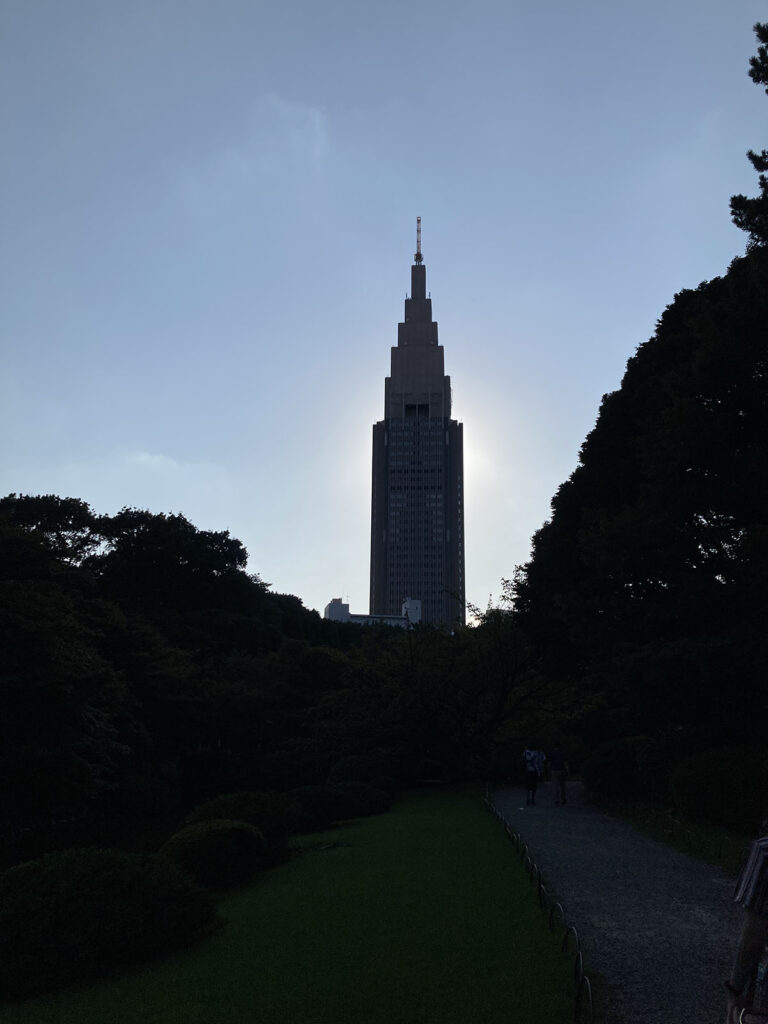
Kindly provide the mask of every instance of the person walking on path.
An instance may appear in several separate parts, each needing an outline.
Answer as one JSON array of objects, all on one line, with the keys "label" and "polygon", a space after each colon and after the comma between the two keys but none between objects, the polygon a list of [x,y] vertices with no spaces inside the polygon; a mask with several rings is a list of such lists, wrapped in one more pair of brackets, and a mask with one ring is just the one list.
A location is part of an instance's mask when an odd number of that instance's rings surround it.
[{"label": "person walking on path", "polygon": [[768,835],[753,842],[749,855],[736,886],[734,901],[744,909],[742,934],[730,978],[726,984],[729,994],[727,1024],[768,1024]]},{"label": "person walking on path", "polygon": [[526,805],[535,805],[538,782],[543,770],[544,760],[544,756],[541,751],[528,745],[523,752],[523,759],[525,771]]},{"label": "person walking on path", "polygon": [[559,744],[556,744],[549,756],[549,761],[552,779],[554,783],[555,793],[555,805],[566,805],[566,782],[569,770],[565,755]]}]

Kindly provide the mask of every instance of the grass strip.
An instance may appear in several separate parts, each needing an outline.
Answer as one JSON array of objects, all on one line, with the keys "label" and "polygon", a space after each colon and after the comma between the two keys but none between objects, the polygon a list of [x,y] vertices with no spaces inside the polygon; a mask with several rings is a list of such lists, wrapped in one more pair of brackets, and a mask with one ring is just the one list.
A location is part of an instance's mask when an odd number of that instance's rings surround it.
[{"label": "grass strip", "polygon": [[225,926],[198,945],[161,962],[129,970],[97,982],[2,1007],[0,1017],[5,1024],[309,1024],[502,1024],[521,1019],[530,1024],[564,1024],[572,1019],[574,994],[570,958],[563,958],[537,904],[531,885],[502,830],[482,806],[479,791],[471,787],[409,794],[387,815],[354,822],[297,840],[297,854],[290,862],[262,875],[248,887],[226,896],[219,907]]}]

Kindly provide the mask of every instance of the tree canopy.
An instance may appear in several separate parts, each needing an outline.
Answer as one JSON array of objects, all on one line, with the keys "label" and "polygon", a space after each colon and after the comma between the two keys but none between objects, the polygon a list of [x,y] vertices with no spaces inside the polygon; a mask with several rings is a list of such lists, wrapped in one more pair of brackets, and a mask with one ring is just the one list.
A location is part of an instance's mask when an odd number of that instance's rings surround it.
[{"label": "tree canopy", "polygon": [[0,753],[7,799],[0,811],[0,862],[20,836],[61,837],[64,826],[169,813],[222,793],[241,789],[280,790],[324,782],[336,762],[373,753],[399,783],[423,776],[451,778],[485,774],[493,760],[500,727],[513,716],[539,714],[543,694],[510,613],[487,613],[479,627],[450,633],[424,626],[414,631],[326,622],[291,595],[276,594],[256,575],[247,572],[245,547],[227,532],[199,530],[185,518],[126,507],[113,516],[96,515],[84,501],[54,496],[10,495],[0,500],[0,636],[4,656],[0,677],[4,709]]},{"label": "tree canopy", "polygon": [[[750,198],[740,194],[731,198],[731,211],[733,220],[736,225],[749,233],[751,247],[768,245],[768,156],[768,150],[763,149],[759,152],[748,150],[747,157],[759,175],[760,194],[756,197]],[[756,55],[750,58],[750,68],[749,75],[756,84],[764,86],[768,94],[768,23],[756,23],[754,28],[759,44]]]},{"label": "tree canopy", "polygon": [[654,336],[630,359],[620,389],[604,397],[596,425],[583,444],[578,467],[553,498],[551,519],[535,534],[531,561],[519,569],[512,585],[517,619],[542,654],[549,676],[572,681],[579,693],[585,732],[592,744],[639,733],[672,736],[677,747],[695,749],[739,739],[763,742],[768,700],[764,684],[768,658],[764,627],[768,606],[768,363],[765,346],[768,317],[768,251],[756,249],[734,263],[725,276],[679,294],[661,318]]}]

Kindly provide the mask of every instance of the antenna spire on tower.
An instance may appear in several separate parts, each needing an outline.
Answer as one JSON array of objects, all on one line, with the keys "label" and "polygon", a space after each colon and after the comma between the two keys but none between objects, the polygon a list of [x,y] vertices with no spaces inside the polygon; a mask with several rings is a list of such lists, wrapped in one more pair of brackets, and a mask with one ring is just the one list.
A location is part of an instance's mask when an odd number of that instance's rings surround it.
[{"label": "antenna spire on tower", "polygon": [[416,264],[420,264],[423,262],[423,258],[421,248],[421,217],[417,215],[417,245],[414,260]]}]

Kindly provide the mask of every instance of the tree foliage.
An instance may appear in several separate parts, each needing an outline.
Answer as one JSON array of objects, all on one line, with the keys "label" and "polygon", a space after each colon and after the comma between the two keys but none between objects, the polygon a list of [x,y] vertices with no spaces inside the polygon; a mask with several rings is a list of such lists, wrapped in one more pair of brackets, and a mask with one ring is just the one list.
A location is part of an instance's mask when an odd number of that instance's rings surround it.
[{"label": "tree foliage", "polygon": [[36,496],[11,494],[0,500],[0,515],[12,525],[32,532],[42,538],[53,555],[65,563],[78,565],[94,550],[98,543],[95,516],[88,504],[76,498],[63,498],[53,495]]},{"label": "tree foliage", "polygon": [[54,553],[55,549],[35,527],[28,534],[0,520],[0,641],[3,714],[0,718],[0,767],[4,781],[0,806],[0,823],[7,828],[54,816],[65,818],[82,813],[88,803],[112,788],[123,748],[120,738],[120,723],[130,717],[128,697],[120,675],[99,649],[98,634],[109,627],[113,611],[88,595],[82,581]]},{"label": "tree foliage", "polygon": [[[733,221],[739,228],[748,232],[750,237],[749,247],[764,246],[768,244],[768,169],[768,150],[763,149],[759,152],[748,150],[747,157],[754,168],[759,174],[760,193],[757,197],[749,198],[741,194],[731,197],[731,212]],[[763,85],[768,94],[768,23],[756,23],[754,29],[759,43],[756,55],[750,58],[750,68],[749,75],[756,84]]]},{"label": "tree foliage", "polygon": [[582,446],[578,467],[552,500],[552,518],[535,534],[532,561],[519,569],[514,584],[517,620],[540,651],[549,676],[571,681],[580,694],[582,730],[592,744],[642,734],[665,738],[678,752],[741,739],[762,742],[768,705],[764,683],[768,660],[764,629],[768,588],[768,360],[764,349],[768,316],[768,252],[758,248],[734,263],[725,276],[679,294],[661,318],[655,334],[629,361],[620,390],[604,397],[597,423]]},{"label": "tree foliage", "polygon": [[125,508],[113,516],[98,516],[79,499],[9,495],[0,502],[0,631],[4,660],[0,672],[4,712],[0,732],[5,801],[0,811],[0,857],[8,861],[100,835],[106,824],[155,815],[182,815],[199,802],[242,791],[276,792],[325,783],[332,767],[349,758],[371,757],[385,789],[426,776],[452,778],[485,773],[501,723],[528,707],[537,685],[521,638],[508,613],[489,612],[478,627],[451,634],[425,626],[408,632],[388,627],[364,628],[322,620],[293,596],[277,594],[246,568],[246,549],[226,532],[200,531],[184,517]]}]

